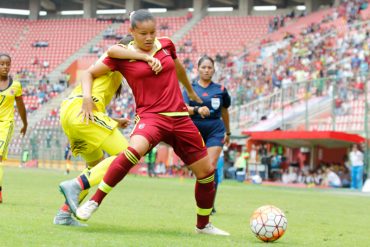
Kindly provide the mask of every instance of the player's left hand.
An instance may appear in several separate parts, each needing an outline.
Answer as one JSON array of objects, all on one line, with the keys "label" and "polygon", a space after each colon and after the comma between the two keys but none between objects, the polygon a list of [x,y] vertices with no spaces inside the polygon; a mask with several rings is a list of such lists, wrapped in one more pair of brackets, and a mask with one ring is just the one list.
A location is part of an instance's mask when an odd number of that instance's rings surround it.
[{"label": "player's left hand", "polygon": [[115,119],[118,123],[118,127],[123,129],[128,127],[130,123],[130,120],[126,118],[118,118],[120,119]]},{"label": "player's left hand", "polygon": [[27,129],[27,125],[24,125],[20,131],[21,135],[24,137],[26,133]]},{"label": "player's left hand", "polygon": [[203,102],[200,97],[196,94],[194,90],[190,91],[192,92],[188,92],[188,96],[191,101],[194,101],[201,104],[202,102],[203,104]]},{"label": "player's left hand", "polygon": [[156,74],[158,74],[162,69],[162,65],[159,59],[152,57],[150,57],[147,62],[152,69],[155,73]]}]

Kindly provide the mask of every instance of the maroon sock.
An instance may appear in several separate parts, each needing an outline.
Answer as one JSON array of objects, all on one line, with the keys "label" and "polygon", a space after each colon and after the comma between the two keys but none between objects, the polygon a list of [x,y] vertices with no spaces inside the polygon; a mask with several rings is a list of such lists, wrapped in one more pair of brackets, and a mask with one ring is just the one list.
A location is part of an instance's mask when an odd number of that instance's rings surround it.
[{"label": "maroon sock", "polygon": [[213,172],[206,176],[205,178],[201,179],[197,179],[195,187],[195,195],[196,203],[198,208],[197,219],[197,228],[201,229],[205,227],[209,222],[209,216],[212,210],[213,205],[214,201],[215,193],[214,170]]},{"label": "maroon sock", "polygon": [[[103,179],[104,183],[112,188],[124,178],[132,167],[137,164],[141,157],[134,148],[128,147],[125,151],[118,156],[111,164],[108,170]],[[98,203],[100,205],[102,201],[107,194],[107,192],[103,191],[99,184],[99,188],[91,199]]]}]

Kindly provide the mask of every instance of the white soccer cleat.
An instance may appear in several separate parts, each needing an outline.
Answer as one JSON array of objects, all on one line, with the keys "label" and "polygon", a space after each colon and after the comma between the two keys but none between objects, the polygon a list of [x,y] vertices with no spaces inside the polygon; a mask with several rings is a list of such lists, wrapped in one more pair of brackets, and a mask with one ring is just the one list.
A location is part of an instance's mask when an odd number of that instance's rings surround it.
[{"label": "white soccer cleat", "polygon": [[79,220],[86,221],[87,221],[98,208],[99,207],[98,203],[92,200],[89,200],[81,206],[77,208],[76,215],[76,216]]},{"label": "white soccer cleat", "polygon": [[231,235],[227,232],[222,230],[215,227],[210,223],[209,223],[204,227],[206,228],[200,229],[196,227],[196,233],[201,234],[217,235],[224,236],[229,236]]},{"label": "white soccer cleat", "polygon": [[57,214],[54,218],[53,223],[56,225],[76,226],[81,227],[85,227],[88,225],[79,222],[76,220],[72,218],[71,213],[62,211],[63,210],[59,210]]}]

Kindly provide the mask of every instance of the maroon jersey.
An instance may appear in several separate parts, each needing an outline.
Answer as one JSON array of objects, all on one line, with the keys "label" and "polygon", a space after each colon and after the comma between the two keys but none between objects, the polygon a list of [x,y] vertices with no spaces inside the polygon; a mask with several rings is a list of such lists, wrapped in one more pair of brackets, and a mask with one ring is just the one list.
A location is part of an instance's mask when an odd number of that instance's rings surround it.
[{"label": "maroon jersey", "polygon": [[138,115],[145,113],[160,113],[169,116],[181,116],[188,115],[188,111],[183,99],[176,73],[175,65],[174,61],[177,57],[175,47],[171,40],[168,38],[158,38],[155,42],[157,49],[154,55],[155,58],[159,59],[162,65],[162,71],[156,75],[149,65],[146,62],[142,61],[123,59],[116,59],[107,57],[102,61],[113,71],[118,71],[124,76],[132,90],[135,98],[136,106],[136,111]]}]

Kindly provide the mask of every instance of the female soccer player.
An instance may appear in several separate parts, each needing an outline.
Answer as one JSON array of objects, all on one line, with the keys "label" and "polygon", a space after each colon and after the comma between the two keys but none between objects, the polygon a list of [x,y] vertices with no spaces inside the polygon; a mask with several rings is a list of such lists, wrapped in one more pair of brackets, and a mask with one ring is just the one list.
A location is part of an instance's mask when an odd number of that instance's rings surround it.
[{"label": "female soccer player", "polygon": [[[214,60],[208,56],[204,56],[199,59],[198,64],[199,81],[193,83],[192,85],[195,91],[201,98],[203,102],[202,104],[189,100],[189,98],[186,91],[183,91],[184,100],[188,106],[191,117],[193,121],[199,130],[206,144],[209,157],[212,165],[216,170],[215,174],[216,190],[217,193],[218,179],[217,163],[224,144],[227,146],[230,144],[230,136],[231,134],[229,124],[229,115],[228,108],[231,102],[230,97],[225,87],[219,84],[212,82],[212,77],[215,71],[214,66]],[[213,207],[212,213],[215,213],[215,207]]]},{"label": "female soccer player", "polygon": [[[104,197],[111,191],[116,184],[122,180],[133,166],[137,164],[141,157],[161,141],[165,142],[172,146],[175,152],[193,172],[196,176],[195,195],[197,207],[197,217],[196,232],[205,234],[228,235],[228,233],[213,226],[209,221],[209,216],[212,210],[215,190],[214,179],[214,169],[210,163],[204,143],[196,127],[191,120],[186,106],[183,100],[178,82],[178,78],[182,82],[188,93],[190,99],[201,102],[188,81],[185,70],[177,58],[175,46],[169,38],[156,38],[156,23],[152,14],[145,10],[139,10],[132,13],[130,17],[130,31],[135,40],[125,49],[118,46],[112,46],[108,52],[109,57],[88,70],[84,77],[84,102],[82,106],[83,116],[87,119],[91,119],[93,106],[89,89],[93,79],[110,71],[120,71],[126,79],[132,90],[136,101],[136,124],[130,139],[129,147],[113,161],[93,197],[77,209],[77,217],[82,220],[88,220],[102,202]],[[132,49],[160,60],[163,70],[159,73],[154,73],[144,62],[123,59],[126,51]]]},{"label": "female soccer player", "polygon": [[[117,155],[128,147],[128,142],[116,127],[124,128],[128,126],[128,119],[113,119],[107,116],[105,112],[106,107],[110,102],[115,94],[118,95],[121,89],[122,76],[118,71],[104,74],[94,80],[93,84],[88,89],[91,93],[90,98],[93,102],[91,116],[92,123],[88,124],[78,116],[83,102],[83,95],[84,85],[77,86],[69,96],[69,97],[62,102],[60,113],[61,125],[70,142],[72,154],[75,156],[80,155],[86,162],[88,168],[83,171],[82,175],[76,179],[63,182],[59,186],[61,191],[67,199],[65,204],[61,207],[54,219],[54,224],[65,225],[84,226],[71,217],[71,210],[74,214],[78,205],[75,205],[87,195],[87,189],[100,182],[107,169],[114,157],[108,158],[102,161],[104,151],[110,155]],[[128,51],[125,58],[141,60],[148,64],[147,66],[157,72],[160,72],[161,68],[159,61],[144,54],[133,51]],[[90,172],[91,168],[97,165],[101,161],[94,171]],[[105,55],[99,60],[104,60]],[[76,197],[78,199],[72,200]]]},{"label": "female soccer player", "polygon": [[20,133],[24,136],[26,134],[27,126],[27,116],[25,107],[22,96],[22,91],[21,82],[14,80],[9,76],[9,72],[11,67],[11,57],[7,54],[2,53],[0,56],[0,203],[2,203],[2,196],[3,168],[2,161],[7,159],[8,147],[13,133],[14,127],[14,102],[15,100],[18,110],[19,114],[23,123]]}]

